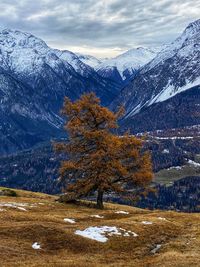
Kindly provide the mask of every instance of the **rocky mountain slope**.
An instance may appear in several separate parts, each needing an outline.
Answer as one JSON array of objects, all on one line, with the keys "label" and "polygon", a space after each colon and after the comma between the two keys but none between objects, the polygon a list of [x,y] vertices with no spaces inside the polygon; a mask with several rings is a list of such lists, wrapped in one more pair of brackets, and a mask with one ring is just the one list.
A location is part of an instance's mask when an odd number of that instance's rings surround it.
[{"label": "rocky mountain slope", "polygon": [[59,113],[65,96],[75,99],[81,94],[85,92],[94,91],[101,98],[103,105],[108,105],[114,97],[118,94],[119,86],[113,82],[104,79],[96,73],[94,69],[80,61],[78,57],[74,53],[67,51],[62,51],[49,48],[44,41],[28,33],[11,30],[4,30],[0,32],[0,130],[0,153],[9,153],[21,149],[29,147],[36,143],[51,137],[60,135],[61,131],[62,119]]},{"label": "rocky mountain slope", "polygon": [[137,113],[133,116],[128,116],[121,120],[121,132],[129,130],[133,133],[143,132],[148,131],[162,130],[166,130],[172,128],[179,128],[188,127],[200,124],[200,85],[199,85],[175,95],[175,96],[168,99],[162,102],[153,103],[149,106],[145,106]]},{"label": "rocky mountain slope", "polygon": [[[120,95],[116,98],[112,104],[113,109],[114,108],[119,105],[124,105],[126,110],[125,120],[129,119],[129,123],[130,127],[133,121],[134,124],[134,116],[145,108],[145,109],[156,103],[164,103],[161,105],[168,105],[166,101],[179,93],[183,92],[200,84],[200,19],[188,25],[182,35],[171,44],[166,47],[149,63],[142,68],[137,76],[121,91]],[[198,123],[200,123],[198,113],[199,115],[199,102],[195,102],[196,111],[193,116],[196,116]],[[143,116],[141,120],[146,119]],[[174,123],[170,126],[174,127]],[[154,124],[153,120],[151,124]],[[184,116],[183,112],[182,116]]]},{"label": "rocky mountain slope", "polygon": [[[166,266],[164,267],[177,266],[187,267],[191,266],[195,267],[199,266],[200,256],[200,233],[199,214],[187,214],[174,212],[154,211],[144,210],[121,205],[107,204],[105,210],[100,210],[82,205],[64,204],[56,202],[56,197],[42,194],[16,190],[18,197],[0,196],[0,235],[1,243],[0,255],[2,267],[21,266],[19,267],[30,266],[34,267],[39,266],[73,266],[82,267],[107,266],[133,266],[140,267],[144,266],[155,267]],[[1,193],[4,188],[0,188]]]}]

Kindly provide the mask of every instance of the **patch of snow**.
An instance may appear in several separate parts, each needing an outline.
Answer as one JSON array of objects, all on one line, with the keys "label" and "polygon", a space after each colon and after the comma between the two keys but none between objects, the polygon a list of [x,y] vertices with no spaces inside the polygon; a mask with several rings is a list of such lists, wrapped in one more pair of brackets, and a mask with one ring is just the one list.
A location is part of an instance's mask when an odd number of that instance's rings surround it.
[{"label": "patch of snow", "polygon": [[161,152],[164,154],[169,154],[169,150],[167,149],[165,149]]},{"label": "patch of snow", "polygon": [[64,221],[72,224],[76,223],[74,219],[64,218]]},{"label": "patch of snow", "polygon": [[33,242],[32,248],[36,250],[37,250],[41,249],[41,245],[39,243],[35,242],[34,244]]},{"label": "patch of snow", "polygon": [[129,214],[129,212],[125,211],[117,211],[114,213],[119,214]]},{"label": "patch of snow", "polygon": [[194,166],[195,167],[200,167],[200,163],[194,162],[196,161],[188,160],[188,162],[189,164]]},{"label": "patch of snow", "polygon": [[28,210],[24,207],[35,207],[35,205],[26,203],[9,202],[8,202],[1,202],[0,205],[0,207],[5,207],[18,209],[22,211],[26,211]]},{"label": "patch of snow", "polygon": [[[194,139],[194,137],[192,136],[176,136],[166,137],[162,137],[154,136],[155,139],[162,140],[166,140],[170,139],[175,140],[179,139],[183,140]],[[197,136],[195,137],[200,137],[198,136]]]},{"label": "patch of snow", "polygon": [[28,210],[22,207],[17,207],[18,209],[23,211],[27,211]]},{"label": "patch of snow", "polygon": [[126,236],[124,237],[129,236],[130,236],[129,233],[126,233],[122,236]]},{"label": "patch of snow", "polygon": [[151,253],[155,254],[157,251],[158,253],[158,251],[161,247],[160,243],[159,245],[158,243],[155,248],[151,250]]},{"label": "patch of snow", "polygon": [[104,218],[104,216],[96,215],[92,215],[89,217],[100,218]]},{"label": "patch of snow", "polygon": [[167,169],[168,170],[173,170],[171,169],[181,170],[183,168],[180,166],[173,166]]},{"label": "patch of snow", "polygon": [[130,231],[127,231],[121,228],[118,229],[116,226],[111,227],[109,226],[103,226],[99,227],[95,226],[97,227],[89,227],[82,231],[80,230],[76,230],[74,234],[79,235],[90,239],[95,240],[99,242],[107,242],[108,238],[105,235],[111,236],[116,235],[118,235],[126,237],[131,236],[135,237],[139,236],[135,233]]},{"label": "patch of snow", "polygon": [[147,225],[149,225],[154,224],[152,222],[148,221],[143,221],[140,223]]},{"label": "patch of snow", "polygon": [[175,87],[172,83],[171,85],[171,81],[169,81],[168,85],[155,97],[151,101],[149,105],[151,105],[153,103],[162,102],[174,96],[179,93],[187,90],[198,85],[200,85],[200,78],[199,76],[196,80],[192,81],[186,80],[186,82],[184,86],[180,87]]},{"label": "patch of snow", "polygon": [[136,107],[126,114],[125,118],[131,117],[132,116],[138,112],[138,110],[139,110],[144,106],[145,106],[146,103],[143,104],[139,103]]}]

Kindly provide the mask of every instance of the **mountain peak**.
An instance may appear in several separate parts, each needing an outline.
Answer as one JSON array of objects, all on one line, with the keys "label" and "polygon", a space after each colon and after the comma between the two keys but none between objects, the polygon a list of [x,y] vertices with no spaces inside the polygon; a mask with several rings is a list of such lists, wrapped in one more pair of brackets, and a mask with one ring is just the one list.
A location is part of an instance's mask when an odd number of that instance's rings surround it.
[{"label": "mountain peak", "polygon": [[188,25],[180,36],[174,40],[171,44],[167,45],[152,61],[148,64],[144,68],[143,72],[145,72],[168,59],[174,57],[175,55],[184,57],[188,56],[192,54],[197,50],[199,50],[200,32],[200,19],[198,20],[193,22]]},{"label": "mountain peak", "polygon": [[189,31],[193,33],[199,32],[200,30],[200,19],[199,19],[195,21],[190,23],[186,28],[185,31]]},{"label": "mountain peak", "polygon": [[191,43],[191,40],[195,39],[196,40],[197,36],[199,39],[200,33],[200,19],[198,20],[197,20],[189,24],[185,29],[182,34],[177,40],[181,42],[180,43],[184,44],[186,41],[186,44],[189,38]]},{"label": "mountain peak", "polygon": [[137,47],[139,48],[134,48],[127,51],[122,54],[121,54],[114,58],[106,60],[96,68],[101,73],[105,74],[105,71],[110,72],[113,68],[116,72],[116,68],[122,80],[124,80],[128,79],[136,72],[142,67],[153,59],[157,54],[159,50],[143,47]]},{"label": "mountain peak", "polygon": [[30,48],[39,47],[43,47],[47,48],[48,47],[46,43],[44,41],[29,33],[11,29],[5,29],[1,31],[0,32],[0,45],[2,45],[5,47],[10,47],[8,48],[19,46],[17,47]]}]

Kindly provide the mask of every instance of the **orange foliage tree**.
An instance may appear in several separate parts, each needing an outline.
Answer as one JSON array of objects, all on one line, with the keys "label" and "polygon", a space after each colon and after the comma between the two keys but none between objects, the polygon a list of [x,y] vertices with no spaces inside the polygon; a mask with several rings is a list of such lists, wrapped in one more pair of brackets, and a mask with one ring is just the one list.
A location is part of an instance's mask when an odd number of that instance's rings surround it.
[{"label": "orange foliage tree", "polygon": [[117,121],[122,113],[122,109],[114,113],[107,108],[100,105],[100,101],[93,92],[82,96],[74,102],[65,97],[64,106],[62,112],[66,117],[65,129],[67,130],[69,140],[65,143],[57,143],[55,147],[57,151],[64,153],[68,156],[67,160],[62,161],[60,169],[60,177],[63,182],[67,182],[65,200],[70,200],[82,197],[87,196],[92,192],[97,192],[97,208],[103,208],[103,193],[114,192],[120,193],[125,191],[128,184],[129,187],[143,187],[152,181],[152,169],[150,157],[148,153],[143,151],[143,140],[127,134],[120,136],[114,134],[113,130],[118,127]]}]

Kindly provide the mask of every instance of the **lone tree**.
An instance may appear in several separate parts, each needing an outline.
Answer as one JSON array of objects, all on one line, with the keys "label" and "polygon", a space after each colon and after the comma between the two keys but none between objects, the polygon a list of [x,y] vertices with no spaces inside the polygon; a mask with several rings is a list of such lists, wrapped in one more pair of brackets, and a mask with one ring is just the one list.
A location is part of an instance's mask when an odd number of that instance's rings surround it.
[{"label": "lone tree", "polygon": [[143,187],[149,183],[152,179],[152,171],[150,157],[148,153],[143,151],[143,141],[133,136],[126,134],[120,137],[113,133],[113,129],[118,128],[117,121],[122,113],[122,109],[115,113],[112,112],[107,108],[100,105],[100,101],[93,93],[82,95],[79,100],[73,102],[69,99],[65,97],[64,106],[62,112],[66,117],[67,121],[65,127],[68,133],[69,142],[65,143],[59,143],[55,145],[56,150],[66,154],[68,158],[61,163],[60,172],[61,181],[66,183],[66,194],[64,195],[65,201],[74,200],[83,196],[87,196],[92,192],[97,191],[97,208],[103,208],[103,194],[107,192],[116,192],[118,193],[126,191],[126,187]]}]

